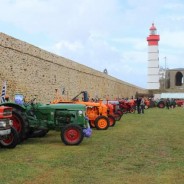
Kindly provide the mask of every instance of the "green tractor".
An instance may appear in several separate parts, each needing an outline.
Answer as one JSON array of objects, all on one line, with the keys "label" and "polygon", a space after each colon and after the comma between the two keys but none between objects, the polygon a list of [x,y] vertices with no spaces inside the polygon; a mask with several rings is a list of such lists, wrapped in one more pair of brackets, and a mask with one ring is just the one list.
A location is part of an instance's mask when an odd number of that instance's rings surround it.
[{"label": "green tractor", "polygon": [[157,107],[160,108],[166,108],[164,107],[171,108],[175,108],[176,107],[176,103],[175,99],[171,99],[167,98],[168,99],[162,98],[157,101],[156,102]]},{"label": "green tractor", "polygon": [[42,137],[47,134],[49,130],[54,130],[61,131],[61,139],[64,144],[69,145],[78,145],[82,142],[84,137],[90,137],[92,132],[90,128],[89,122],[86,116],[86,109],[85,105],[77,104],[44,104],[35,102],[36,98],[27,103],[24,102],[24,96],[18,93],[15,97],[15,102],[10,102],[2,103],[1,105],[12,107],[12,116],[11,120],[13,121],[13,125],[17,131],[19,135],[20,141],[24,140],[31,137]]},{"label": "green tractor", "polygon": [[158,99],[155,103],[158,108],[165,108],[166,105],[166,101],[163,99]]}]

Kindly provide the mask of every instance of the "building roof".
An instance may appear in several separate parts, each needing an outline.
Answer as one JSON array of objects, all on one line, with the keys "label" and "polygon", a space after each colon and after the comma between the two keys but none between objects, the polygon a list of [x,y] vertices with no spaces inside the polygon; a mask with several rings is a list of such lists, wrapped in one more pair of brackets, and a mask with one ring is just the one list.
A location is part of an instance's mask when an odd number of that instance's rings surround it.
[{"label": "building roof", "polygon": [[169,69],[169,71],[180,71],[184,70],[184,68],[175,68],[173,69]]},{"label": "building roof", "polygon": [[184,99],[184,93],[161,93],[161,94],[160,98],[164,98],[164,99],[168,98],[179,99]]}]

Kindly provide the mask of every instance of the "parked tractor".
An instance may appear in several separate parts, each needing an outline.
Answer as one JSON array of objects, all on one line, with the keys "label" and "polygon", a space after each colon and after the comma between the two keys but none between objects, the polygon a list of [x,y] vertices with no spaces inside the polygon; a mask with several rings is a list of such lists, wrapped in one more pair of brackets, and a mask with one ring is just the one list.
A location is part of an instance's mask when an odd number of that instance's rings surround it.
[{"label": "parked tractor", "polygon": [[1,106],[0,109],[0,147],[7,148],[15,148],[18,143],[19,143],[19,139],[18,134],[15,128],[11,125],[13,125],[12,119],[11,121],[10,119],[12,115],[12,109],[11,107]]},{"label": "parked tractor", "polygon": [[120,108],[123,112],[123,114],[130,113],[135,113],[136,105],[135,101],[136,100],[132,99],[128,101],[124,100],[120,100],[119,102],[120,106]]},{"label": "parked tractor", "polygon": [[176,99],[175,101],[177,106],[180,107],[184,105],[184,99]]},{"label": "parked tractor", "polygon": [[156,106],[159,108],[165,108],[167,105],[170,109],[171,106],[171,108],[175,108],[176,106],[177,105],[175,100],[173,99],[166,99],[162,98],[156,101]]},{"label": "parked tractor", "polygon": [[9,106],[13,108],[13,112],[12,117],[13,125],[18,132],[20,137],[21,141],[27,138],[34,137],[38,137],[45,136],[49,130],[54,130],[61,131],[61,139],[65,145],[78,145],[82,142],[84,137],[90,137],[92,132],[91,131],[88,119],[85,114],[86,113],[86,109],[85,105],[77,104],[48,104],[36,103],[35,98],[26,104],[23,99],[24,99],[23,95],[19,94],[15,96],[15,103],[9,102],[0,105]]},{"label": "parked tractor", "polygon": [[109,116],[113,116],[117,122],[118,121],[121,119],[121,118],[123,114],[120,108],[119,107],[119,101],[111,100],[104,100],[103,103],[107,106],[108,110],[108,114]]},{"label": "parked tractor", "polygon": [[[114,117],[108,114],[106,105],[103,104],[101,99],[99,102],[97,102],[89,101],[89,99],[87,91],[82,91],[71,100],[70,101],[62,99],[61,95],[58,94],[58,90],[56,88],[56,95],[54,99],[51,103],[55,104],[62,103],[68,103],[81,104],[85,105],[87,110],[86,109],[87,116],[89,119],[90,126],[99,130],[104,130],[108,129],[109,126],[114,126],[116,121]],[[81,99],[78,98],[81,97]],[[82,98],[81,96],[82,93]]]}]

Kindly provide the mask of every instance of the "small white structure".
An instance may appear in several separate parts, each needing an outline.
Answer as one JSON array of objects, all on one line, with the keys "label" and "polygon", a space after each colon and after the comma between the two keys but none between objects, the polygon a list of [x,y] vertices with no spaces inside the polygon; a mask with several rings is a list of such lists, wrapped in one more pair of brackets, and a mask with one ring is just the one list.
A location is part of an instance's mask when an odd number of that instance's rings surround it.
[{"label": "small white structure", "polygon": [[159,58],[158,41],[160,40],[160,36],[158,35],[157,34],[157,30],[153,22],[152,25],[149,30],[150,30],[150,34],[148,38],[147,36],[148,46],[148,72],[147,77],[148,75],[147,84],[147,89],[159,89],[160,87],[159,76],[160,78],[159,71]]},{"label": "small white structure", "polygon": [[161,98],[168,98],[171,99],[169,98],[178,99],[184,99],[184,93],[161,93]]}]

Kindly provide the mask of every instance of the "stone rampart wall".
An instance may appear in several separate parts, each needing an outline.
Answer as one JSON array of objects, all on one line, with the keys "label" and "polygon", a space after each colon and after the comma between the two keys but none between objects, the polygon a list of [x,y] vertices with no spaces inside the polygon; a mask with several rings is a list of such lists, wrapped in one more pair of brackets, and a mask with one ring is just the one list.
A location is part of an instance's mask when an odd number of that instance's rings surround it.
[{"label": "stone rampart wall", "polygon": [[130,84],[98,71],[70,60],[51,53],[41,49],[32,45],[9,36],[3,33],[0,33],[0,62],[1,66],[0,79],[2,81],[7,80],[7,92],[12,99],[15,93],[22,93],[29,99],[30,99],[36,96],[38,101],[45,103],[49,102],[54,98],[55,94],[55,89],[60,89],[61,92],[65,87],[65,93],[62,97],[70,99],[75,96],[81,91],[85,90],[89,92],[91,98],[96,96],[105,99],[108,95],[109,99],[114,99],[118,97],[130,98],[131,96],[135,96],[136,92],[142,93],[146,93],[146,90],[137,86]]}]

